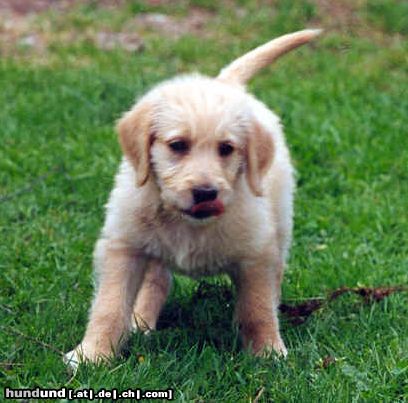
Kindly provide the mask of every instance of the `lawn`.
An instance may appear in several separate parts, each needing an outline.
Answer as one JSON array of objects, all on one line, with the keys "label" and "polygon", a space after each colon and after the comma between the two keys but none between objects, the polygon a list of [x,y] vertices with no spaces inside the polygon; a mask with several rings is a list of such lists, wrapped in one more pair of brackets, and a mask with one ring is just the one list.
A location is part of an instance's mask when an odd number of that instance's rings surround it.
[{"label": "lawn", "polygon": [[142,94],[157,82],[179,73],[195,71],[213,75],[229,61],[253,47],[286,32],[312,26],[326,27],[326,34],[314,44],[287,55],[252,81],[249,89],[281,116],[297,173],[297,190],[294,240],[283,287],[283,302],[293,305],[313,297],[324,297],[336,287],[408,285],[408,187],[407,6],[403,1],[256,1],[218,2],[199,0],[174,2],[106,1],[102,7],[95,1],[25,12],[0,12],[0,232],[0,380],[2,388],[31,388],[158,389],[173,388],[176,401],[277,402],[408,401],[408,293],[399,291],[375,303],[349,293],[342,296],[313,313],[304,323],[296,325],[282,315],[282,334],[290,352],[286,360],[255,358],[243,351],[236,331],[231,324],[234,291],[225,277],[195,281],[177,276],[157,332],[147,336],[133,335],[125,353],[107,366],[84,365],[74,375],[64,366],[61,354],[73,348],[83,336],[92,292],[92,250],[103,221],[104,208],[121,154],[113,128],[116,119]]}]

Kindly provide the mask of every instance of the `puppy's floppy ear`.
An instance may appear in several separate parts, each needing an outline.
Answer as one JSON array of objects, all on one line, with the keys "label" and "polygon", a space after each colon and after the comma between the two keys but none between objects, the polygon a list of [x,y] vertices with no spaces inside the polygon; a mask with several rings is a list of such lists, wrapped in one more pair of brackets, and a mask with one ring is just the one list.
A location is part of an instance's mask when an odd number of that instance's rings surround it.
[{"label": "puppy's floppy ear", "polygon": [[274,154],[274,146],[271,134],[264,129],[259,123],[255,122],[250,133],[249,134],[247,140],[247,171],[246,173],[249,186],[254,195],[258,196],[262,196],[262,180],[269,168],[272,162]]},{"label": "puppy's floppy ear", "polygon": [[119,135],[119,139],[123,152],[129,159],[133,165],[136,171],[137,181],[137,185],[141,186],[145,184],[149,176],[150,170],[150,149],[152,142],[152,108],[151,104],[145,101],[141,101],[131,110],[125,113],[122,118],[118,121],[116,128]]}]

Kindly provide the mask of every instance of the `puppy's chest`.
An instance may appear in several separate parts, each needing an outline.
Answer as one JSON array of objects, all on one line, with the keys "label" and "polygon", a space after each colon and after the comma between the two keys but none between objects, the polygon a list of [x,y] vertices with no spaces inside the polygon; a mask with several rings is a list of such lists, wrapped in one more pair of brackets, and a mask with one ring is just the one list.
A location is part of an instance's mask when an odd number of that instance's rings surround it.
[{"label": "puppy's chest", "polygon": [[226,239],[214,232],[194,233],[177,228],[168,228],[151,234],[149,241],[145,244],[144,249],[147,254],[163,260],[173,269],[179,272],[193,277],[217,274],[221,272],[233,263],[232,260],[234,253]]}]

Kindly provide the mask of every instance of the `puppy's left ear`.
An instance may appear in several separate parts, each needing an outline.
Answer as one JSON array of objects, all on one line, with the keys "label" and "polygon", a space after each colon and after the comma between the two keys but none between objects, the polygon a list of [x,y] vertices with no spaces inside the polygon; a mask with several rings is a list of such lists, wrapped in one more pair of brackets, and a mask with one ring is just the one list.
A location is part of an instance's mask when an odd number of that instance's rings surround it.
[{"label": "puppy's left ear", "polygon": [[274,152],[274,147],[272,135],[262,127],[259,123],[255,122],[251,131],[248,136],[247,143],[247,178],[249,186],[254,195],[258,196],[262,196],[262,180],[269,168],[273,160]]},{"label": "puppy's left ear", "polygon": [[119,140],[123,151],[135,168],[138,186],[144,185],[147,181],[150,171],[150,148],[153,140],[152,129],[152,106],[147,101],[141,101],[131,110],[125,113],[122,118],[118,121],[116,128],[119,135]]}]

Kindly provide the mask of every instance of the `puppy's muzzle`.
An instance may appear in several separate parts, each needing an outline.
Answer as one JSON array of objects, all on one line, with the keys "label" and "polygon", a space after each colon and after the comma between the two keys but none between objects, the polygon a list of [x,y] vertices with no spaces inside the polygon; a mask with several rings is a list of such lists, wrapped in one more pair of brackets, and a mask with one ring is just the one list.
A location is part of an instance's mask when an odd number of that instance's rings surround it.
[{"label": "puppy's muzzle", "polygon": [[193,205],[190,209],[183,211],[187,214],[196,219],[204,219],[213,216],[217,216],[221,215],[224,211],[224,204],[218,198],[218,191],[215,187],[207,186],[203,186],[199,187],[192,188]]}]

